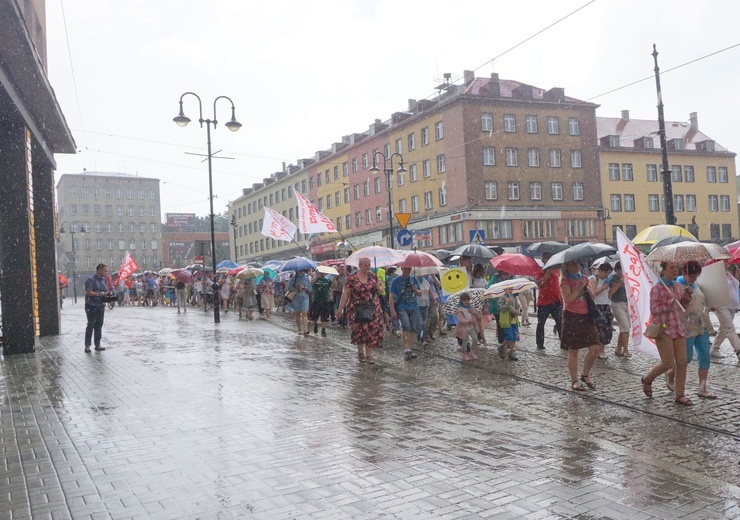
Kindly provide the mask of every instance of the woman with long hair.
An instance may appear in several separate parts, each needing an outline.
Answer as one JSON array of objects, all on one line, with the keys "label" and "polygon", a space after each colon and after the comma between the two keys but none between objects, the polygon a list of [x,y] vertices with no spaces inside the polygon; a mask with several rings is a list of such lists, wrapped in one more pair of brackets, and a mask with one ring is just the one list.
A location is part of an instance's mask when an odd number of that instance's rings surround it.
[{"label": "woman with long hair", "polygon": [[[594,391],[597,387],[589,373],[597,357],[600,343],[594,320],[589,316],[588,307],[586,300],[587,294],[593,298],[588,284],[588,280],[580,271],[580,265],[576,259],[565,263],[561,270],[561,281],[560,286],[564,304],[561,337],[561,349],[568,350],[568,358],[567,362],[573,390],[580,391],[585,390],[584,384]],[[588,349],[584,359],[580,380],[578,375],[579,351],[584,348]]]}]

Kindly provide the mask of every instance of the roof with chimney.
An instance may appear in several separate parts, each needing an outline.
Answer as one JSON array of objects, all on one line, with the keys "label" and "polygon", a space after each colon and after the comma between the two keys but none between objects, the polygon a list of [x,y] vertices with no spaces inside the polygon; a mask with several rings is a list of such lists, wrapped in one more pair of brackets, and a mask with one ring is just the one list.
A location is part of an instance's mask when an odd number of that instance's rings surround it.
[{"label": "roof with chimney", "polygon": [[[531,99],[537,101],[546,101],[564,103],[597,105],[581,100],[564,95],[564,89],[558,87],[547,90],[513,80],[499,79],[497,74],[492,74],[492,78],[476,78],[468,84],[464,93],[468,95],[483,96],[493,96],[502,98],[517,99]],[[496,95],[492,92],[492,87],[496,89]]]}]

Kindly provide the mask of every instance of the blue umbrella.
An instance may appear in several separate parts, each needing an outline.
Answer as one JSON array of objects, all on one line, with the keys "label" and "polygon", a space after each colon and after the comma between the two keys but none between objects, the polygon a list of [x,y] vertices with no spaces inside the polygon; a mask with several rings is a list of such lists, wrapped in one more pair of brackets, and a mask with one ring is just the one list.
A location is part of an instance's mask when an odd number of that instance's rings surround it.
[{"label": "blue umbrella", "polygon": [[224,267],[229,268],[233,268],[238,267],[236,263],[230,260],[224,260],[220,262],[219,262],[216,267],[217,270]]},{"label": "blue umbrella", "polygon": [[311,270],[316,268],[318,264],[306,258],[302,257],[294,257],[283,264],[279,269],[280,272],[287,271],[292,271]]}]

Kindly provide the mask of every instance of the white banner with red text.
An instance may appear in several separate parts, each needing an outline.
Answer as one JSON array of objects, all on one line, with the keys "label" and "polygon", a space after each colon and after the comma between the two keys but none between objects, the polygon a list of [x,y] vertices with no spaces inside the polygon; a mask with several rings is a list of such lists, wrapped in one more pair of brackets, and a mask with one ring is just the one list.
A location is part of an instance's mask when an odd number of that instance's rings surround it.
[{"label": "white banner with red text", "polygon": [[265,206],[263,209],[265,212],[261,234],[265,236],[284,241],[292,241],[294,237],[297,227],[286,217],[274,210]]},{"label": "white banner with red text", "polygon": [[337,231],[335,226],[329,218],[322,213],[307,199],[302,195],[296,191],[295,193],[298,206],[298,211],[300,231],[304,234],[317,233],[322,233],[326,232],[333,233]]}]

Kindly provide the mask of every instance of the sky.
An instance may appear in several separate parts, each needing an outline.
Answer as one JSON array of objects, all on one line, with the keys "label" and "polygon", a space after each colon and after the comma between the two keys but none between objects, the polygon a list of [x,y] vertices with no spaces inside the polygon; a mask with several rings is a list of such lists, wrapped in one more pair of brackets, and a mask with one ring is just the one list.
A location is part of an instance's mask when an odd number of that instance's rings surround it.
[{"label": "sky", "polygon": [[233,100],[241,129],[234,134],[223,126],[230,118],[230,103],[221,99],[216,106],[217,128],[212,131],[212,150],[227,158],[213,160],[214,211],[218,213],[254,183],[341,140],[341,136],[366,131],[373,121],[407,109],[408,99],[433,98],[445,72],[460,81],[464,70],[474,70],[477,77],[499,76],[544,88],[563,87],[567,96],[598,103],[597,117],[618,117],[625,108],[633,119],[657,119],[652,44],[657,44],[666,121],[688,121],[690,112],[698,112],[699,129],[734,153],[740,149],[740,105],[734,97],[740,90],[740,41],[736,29],[740,4],[730,0],[685,1],[681,0],[521,0],[517,2],[470,0],[454,3],[438,0],[274,0],[267,2],[245,0],[47,0],[48,69],[50,80],[77,144],[78,154],[57,156],[57,175],[87,171],[119,172],[160,179],[162,212],[208,214],[208,165],[197,155],[206,153],[206,128],[198,128],[198,100],[186,96],[183,111],[194,121],[184,129],[173,124],[181,94],[190,90],[202,97],[204,118],[213,118],[213,101],[224,94]]}]

